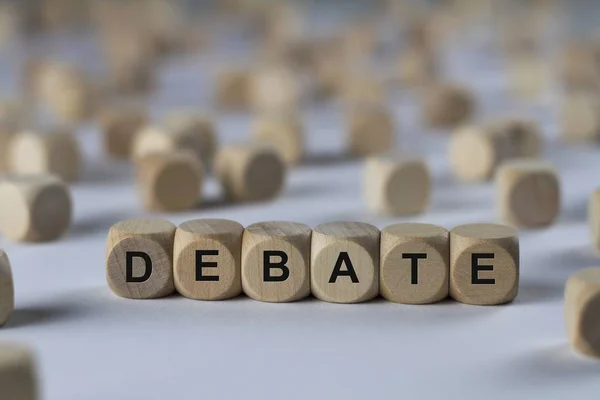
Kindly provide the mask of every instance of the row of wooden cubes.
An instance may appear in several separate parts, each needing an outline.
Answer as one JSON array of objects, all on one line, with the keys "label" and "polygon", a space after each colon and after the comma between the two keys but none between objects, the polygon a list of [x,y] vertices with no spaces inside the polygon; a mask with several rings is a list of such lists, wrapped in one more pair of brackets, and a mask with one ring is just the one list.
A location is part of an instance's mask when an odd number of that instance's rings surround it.
[{"label": "row of wooden cubes", "polygon": [[512,301],[517,296],[519,277],[519,244],[516,230],[507,226],[488,223],[461,225],[449,231],[439,226],[420,223],[397,223],[381,230],[369,224],[360,222],[332,222],[319,225],[313,229],[301,223],[279,221],[255,223],[245,228],[237,222],[221,219],[199,219],[186,222],[177,227],[164,219],[124,220],[112,226],[108,235],[106,259],[106,276],[110,288],[121,297],[143,299],[167,296],[176,291],[189,298],[203,300],[223,300],[237,296],[243,292],[253,299],[270,302],[287,302],[302,299],[312,294],[320,300],[338,303],[356,303],[370,300],[379,295],[393,302],[412,304],[423,304],[437,302],[450,296],[460,302],[479,305],[494,305]]}]

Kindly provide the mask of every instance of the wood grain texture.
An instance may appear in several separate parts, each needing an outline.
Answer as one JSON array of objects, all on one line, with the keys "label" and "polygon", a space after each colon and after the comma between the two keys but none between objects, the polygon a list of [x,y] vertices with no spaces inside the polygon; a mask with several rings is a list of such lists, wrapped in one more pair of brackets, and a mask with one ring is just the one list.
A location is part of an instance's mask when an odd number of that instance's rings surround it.
[{"label": "wood grain texture", "polygon": [[513,160],[505,163],[498,169],[496,177],[497,204],[502,220],[507,223],[518,227],[533,228],[545,227],[552,224],[556,219],[560,210],[560,186],[555,169],[548,162],[525,160]]},{"label": "wood grain texture", "polygon": [[[121,297],[136,299],[145,299],[163,297],[169,295],[174,292],[173,266],[173,248],[176,226],[168,221],[157,219],[122,220],[111,227],[108,234],[106,257],[106,277],[109,286],[114,293]],[[152,266],[152,270],[149,278],[141,282],[127,282],[126,259],[126,252],[143,252],[149,255]],[[141,257],[134,257],[132,263],[132,276],[137,278],[144,277],[146,270],[146,264]]]},{"label": "wood grain texture", "polygon": [[70,191],[65,183],[53,175],[43,174],[39,175],[32,175],[10,176],[0,182],[0,230],[5,237],[15,241],[40,242],[56,240],[64,234],[70,226],[72,218],[72,201]]},{"label": "wood grain texture", "polygon": [[100,125],[103,136],[103,143],[104,151],[109,157],[117,159],[127,159],[131,156],[134,138],[139,131],[147,124],[148,118],[146,111],[142,107],[128,106],[121,106],[123,107],[107,109],[100,115]]},{"label": "wood grain texture", "polygon": [[293,165],[297,164],[302,160],[304,153],[304,130],[300,116],[295,114],[285,113],[287,114],[270,114],[261,116],[254,124],[252,131],[253,138],[257,140],[271,145],[278,151],[285,162],[289,165]]},{"label": "wood grain texture", "polygon": [[332,222],[319,225],[313,229],[311,248],[311,289],[314,296],[321,300],[336,303],[355,303],[367,301],[377,296],[379,289],[379,257],[380,231],[375,227],[369,224],[358,222]]},{"label": "wood grain texture", "polygon": [[396,126],[390,111],[381,105],[360,103],[353,106],[348,112],[348,120],[347,124],[348,134],[348,150],[352,155],[361,157],[380,154],[394,148],[396,144]]},{"label": "wood grain texture", "polygon": [[11,265],[7,255],[4,251],[0,250],[0,327],[4,326],[14,310],[14,286]]},{"label": "wood grain texture", "polygon": [[413,215],[423,212],[429,203],[431,188],[431,175],[425,160],[421,158],[405,156],[381,156],[368,158],[365,164],[363,191],[369,210],[377,214],[399,216]]},{"label": "wood grain texture", "polygon": [[[410,304],[425,304],[432,303],[445,299],[449,292],[449,232],[444,228],[434,225],[419,223],[398,223],[384,228],[381,232],[380,259],[380,292],[383,297],[392,302]],[[416,271],[412,268],[416,264]]]},{"label": "wood grain texture", "polygon": [[440,129],[449,128],[454,128],[467,122],[475,112],[476,104],[473,94],[467,89],[463,87],[451,84],[438,84],[429,87],[425,93],[423,103],[423,114],[426,124],[431,127]]},{"label": "wood grain texture", "polygon": [[80,149],[77,140],[70,131],[54,130],[42,133],[27,131],[16,134],[11,142],[9,152],[9,159],[10,171],[17,174],[36,174],[49,173],[57,175],[66,182],[74,181],[80,176],[82,162]]},{"label": "wood grain texture", "polygon": [[585,355],[600,358],[600,322],[598,318],[600,311],[600,268],[595,267],[580,270],[570,276],[566,284],[565,291],[565,322],[567,334],[569,342],[573,349]]},{"label": "wood grain texture", "polygon": [[191,209],[200,203],[204,173],[202,164],[194,153],[187,151],[175,151],[171,152],[150,154],[138,160],[136,164],[138,188],[145,208],[149,210],[166,211],[179,211]]},{"label": "wood grain texture", "polygon": [[[242,250],[242,284],[244,292],[250,297],[256,300],[270,302],[288,302],[302,299],[310,294],[310,258],[311,228],[303,224],[283,221],[272,221],[253,224],[246,228],[243,235]],[[273,263],[270,267],[268,263]]]},{"label": "wood grain texture", "polygon": [[510,302],[517,296],[519,283],[519,245],[517,232],[514,228],[502,225],[487,223],[468,224],[455,227],[450,233],[450,296],[463,303],[478,305],[495,305]]},{"label": "wood grain texture", "polygon": [[277,151],[268,145],[257,143],[240,143],[224,146],[220,148],[215,159],[214,171],[222,186],[226,197],[235,201],[260,201],[269,200],[277,196],[282,190],[285,182],[286,170],[285,163]]},{"label": "wood grain texture", "polygon": [[590,196],[588,206],[588,222],[589,228],[591,233],[592,243],[596,250],[600,250],[600,188],[597,188]]},{"label": "wood grain texture", "polygon": [[12,343],[4,343],[0,345],[0,384],[2,399],[11,400],[39,400],[39,385],[37,375],[37,369],[35,356],[31,350],[23,345]]},{"label": "wood grain texture", "polygon": [[[174,244],[174,281],[176,290],[185,297],[201,300],[222,300],[235,297],[242,293],[241,272],[241,247],[244,228],[237,222],[221,219],[198,219],[184,222],[177,228]],[[199,276],[197,266],[199,262],[210,264],[202,267]],[[200,251],[206,254],[196,254]],[[219,254],[212,254],[215,250]]]}]

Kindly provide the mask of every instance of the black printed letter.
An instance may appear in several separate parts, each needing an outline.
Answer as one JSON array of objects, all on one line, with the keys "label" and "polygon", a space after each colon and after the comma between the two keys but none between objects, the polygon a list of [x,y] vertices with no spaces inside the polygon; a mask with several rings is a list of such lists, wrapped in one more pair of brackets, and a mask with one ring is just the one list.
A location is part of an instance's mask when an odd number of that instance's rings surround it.
[{"label": "black printed letter", "polygon": [[494,259],[494,253],[472,253],[472,284],[495,284],[495,279],[480,279],[478,275],[479,271],[493,271],[493,265],[479,265],[479,259]]},{"label": "black printed letter", "polygon": [[[284,281],[289,277],[290,273],[289,268],[285,265],[288,260],[288,256],[285,252],[281,251],[264,251],[263,255],[263,259],[264,275],[263,280],[266,282],[280,282]],[[271,275],[271,269],[277,268],[282,271],[281,275],[275,276]],[[280,258],[279,262],[272,262],[271,259],[272,256],[276,256]]]},{"label": "black printed letter", "polygon": [[202,268],[217,268],[217,262],[206,262],[202,261],[202,256],[219,256],[219,250],[196,250],[195,254],[196,260],[196,272],[195,281],[219,281],[219,275],[203,275]]},{"label": "black printed letter", "polygon": [[426,259],[428,254],[424,253],[403,253],[402,258],[405,259],[411,259],[411,284],[415,285],[418,284],[418,260],[421,259]]},{"label": "black printed letter", "polygon": [[[350,276],[352,283],[359,283],[359,281],[351,261],[347,252],[340,252],[339,256],[337,260],[331,276],[329,282],[330,283],[335,283],[338,276]],[[345,262],[347,269],[342,272],[341,267]]]},{"label": "black printed letter", "polygon": [[[131,283],[139,283],[147,281],[150,277],[152,273],[152,262],[150,256],[144,252],[126,251],[126,282]],[[145,271],[143,275],[139,277],[133,277],[133,261],[134,257],[138,257],[143,259],[145,263]]]}]

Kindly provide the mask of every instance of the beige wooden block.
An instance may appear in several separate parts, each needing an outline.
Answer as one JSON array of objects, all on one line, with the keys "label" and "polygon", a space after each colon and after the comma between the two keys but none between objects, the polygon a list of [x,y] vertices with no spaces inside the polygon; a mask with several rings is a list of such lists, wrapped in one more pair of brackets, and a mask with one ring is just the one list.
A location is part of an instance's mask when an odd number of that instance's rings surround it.
[{"label": "beige wooden block", "polygon": [[0,230],[5,237],[15,241],[40,242],[56,240],[65,233],[71,224],[72,214],[72,203],[71,196],[68,186],[56,176],[45,174],[33,175],[9,176],[0,182]]},{"label": "beige wooden block", "polygon": [[352,155],[361,157],[380,154],[392,150],[396,144],[396,126],[392,112],[381,105],[371,104],[355,105],[349,112],[347,125],[348,139],[348,150]]},{"label": "beige wooden block", "polygon": [[593,246],[598,250],[600,250],[600,188],[597,188],[590,196],[588,206],[588,222],[591,234]]},{"label": "beige wooden block", "polygon": [[450,275],[449,292],[451,297],[462,303],[478,305],[495,305],[510,302],[517,296],[519,283],[519,245],[517,231],[513,228],[502,225],[486,223],[461,225],[450,231]]},{"label": "beige wooden block", "polygon": [[535,158],[540,157],[543,150],[543,137],[540,131],[539,125],[535,122],[527,119],[517,118],[503,118],[501,119],[493,120],[487,124],[487,129],[494,132],[496,134],[504,137],[508,148],[508,156],[515,158]]},{"label": "beige wooden block", "polygon": [[303,224],[283,221],[271,221],[252,224],[244,230],[242,245],[242,284],[244,292],[250,297],[256,300],[270,302],[288,302],[298,300],[310,295],[310,260],[311,228]]},{"label": "beige wooden block", "polygon": [[247,110],[250,106],[250,92],[251,72],[246,69],[229,69],[220,71],[215,80],[215,101],[219,108],[226,110]]},{"label": "beige wooden block", "polygon": [[14,310],[14,288],[11,265],[7,255],[4,251],[0,250],[0,327],[2,327],[8,320]]},{"label": "beige wooden block", "polygon": [[347,71],[343,72],[338,70],[339,88],[342,101],[352,109],[356,106],[362,106],[372,104],[384,104],[386,101],[386,89],[382,80],[378,77],[362,72]]},{"label": "beige wooden block", "polygon": [[501,218],[504,222],[518,227],[531,228],[544,227],[554,223],[560,211],[560,186],[555,169],[547,162],[532,160],[513,160],[505,163],[498,169],[496,176],[497,204]]},{"label": "beige wooden block", "polygon": [[411,304],[425,304],[437,302],[446,298],[449,292],[449,232],[444,228],[434,225],[419,223],[399,223],[386,227],[381,231],[380,260],[380,292],[383,297],[393,302]]},{"label": "beige wooden block", "polygon": [[70,131],[55,130],[42,133],[30,131],[24,131],[15,135],[10,144],[9,155],[9,161],[10,171],[17,174],[39,174],[48,173],[57,175],[66,182],[76,181],[80,174],[82,161],[80,149],[77,140]]},{"label": "beige wooden block", "polygon": [[438,66],[434,56],[431,52],[418,48],[411,48],[400,54],[398,65],[398,77],[401,84],[409,87],[418,86],[422,86],[436,80],[438,75]]},{"label": "beige wooden block", "polygon": [[565,322],[567,334],[569,342],[573,349],[585,355],[593,357],[600,357],[600,337],[598,334],[600,322],[598,315],[600,312],[600,268],[594,267],[580,270],[571,275],[567,281],[565,289]]},{"label": "beige wooden block", "polygon": [[10,159],[10,146],[16,132],[8,126],[0,122],[0,172],[7,172],[10,168],[9,157]]},{"label": "beige wooden block", "polygon": [[431,177],[429,169],[424,159],[410,156],[379,156],[367,159],[363,179],[364,194],[368,208],[373,212],[378,214],[400,216],[413,215],[423,212],[429,203],[431,188]]},{"label": "beige wooden block", "polygon": [[466,88],[450,84],[434,84],[426,90],[423,102],[423,115],[427,125],[434,128],[454,128],[465,123],[471,118],[475,111],[475,99],[472,93]]},{"label": "beige wooden block", "polygon": [[151,153],[136,162],[137,172],[137,180],[143,203],[146,209],[160,211],[179,211],[188,210],[199,204],[201,197],[203,178],[203,167],[200,161],[192,152],[186,151]]},{"label": "beige wooden block", "polygon": [[185,297],[201,300],[222,300],[235,297],[242,293],[241,272],[241,254],[242,238],[244,227],[237,222],[221,219],[198,219],[185,222],[178,227],[175,235],[174,250],[174,281],[176,290]]},{"label": "beige wooden block", "polygon": [[279,151],[284,161],[289,165],[294,165],[300,162],[304,154],[304,129],[300,117],[295,114],[283,113],[285,114],[270,114],[262,116],[256,121],[252,130],[253,137],[257,140],[270,144]]},{"label": "beige wooden block", "polygon": [[126,159],[130,157],[132,151],[134,139],[137,133],[147,124],[148,118],[146,113],[142,108],[127,106],[117,108],[109,109],[102,114],[100,121],[103,137],[103,144],[105,153],[109,156],[116,159]]},{"label": "beige wooden block", "polygon": [[285,163],[279,153],[270,146],[258,143],[224,145],[218,152],[215,159],[214,171],[223,188],[226,198],[237,201],[259,201],[272,199],[280,193],[285,183],[286,169]]},{"label": "beige wooden block", "polygon": [[379,259],[380,231],[375,227],[369,224],[358,222],[333,222],[319,225],[313,229],[311,248],[311,290],[314,296],[320,300],[337,303],[355,303],[367,301],[377,296],[379,289]]},{"label": "beige wooden block", "polygon": [[108,284],[112,291],[120,297],[136,299],[146,299],[163,297],[174,293],[173,262],[173,244],[177,227],[168,221],[157,219],[122,220],[111,227],[108,234],[106,256],[106,276]]},{"label": "beige wooden block", "polygon": [[527,99],[536,99],[542,94],[544,90],[550,86],[552,79],[548,70],[547,60],[536,54],[528,54],[515,57],[510,61],[510,75],[513,92],[518,96]]},{"label": "beige wooden block", "polygon": [[250,99],[253,107],[256,111],[268,113],[292,112],[299,108],[302,96],[302,91],[301,82],[298,76],[289,68],[281,66],[267,66],[256,70],[251,78],[249,88]]},{"label": "beige wooden block", "polygon": [[560,114],[561,124],[561,129],[560,131],[562,139],[568,142],[578,143],[595,142],[600,141],[600,97],[592,92],[578,92],[567,94],[563,100],[562,107]]},{"label": "beige wooden block", "polygon": [[195,152],[206,167],[211,167],[218,143],[218,137],[216,127],[214,121],[207,115],[192,111],[175,111],[168,114],[165,119],[165,126],[167,131],[171,132],[176,141],[178,148],[191,150]]},{"label": "beige wooden block", "polygon": [[31,350],[23,345],[11,343],[2,343],[0,346],[0,384],[2,399],[11,400],[35,400],[39,399],[39,385],[37,377],[37,370],[35,357]]},{"label": "beige wooden block", "polygon": [[569,90],[597,90],[600,86],[600,68],[598,67],[596,50],[588,43],[578,43],[576,44],[570,43],[563,51],[560,55],[559,63],[560,69],[561,79],[565,87]]}]

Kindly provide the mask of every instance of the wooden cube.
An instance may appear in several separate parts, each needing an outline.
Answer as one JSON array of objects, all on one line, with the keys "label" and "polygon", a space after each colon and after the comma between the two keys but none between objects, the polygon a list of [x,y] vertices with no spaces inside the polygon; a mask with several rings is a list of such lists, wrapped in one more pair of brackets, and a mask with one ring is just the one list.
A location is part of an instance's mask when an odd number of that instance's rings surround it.
[{"label": "wooden cube", "polygon": [[268,113],[287,113],[295,111],[300,105],[302,94],[301,82],[298,77],[291,69],[281,66],[268,66],[255,71],[250,81],[249,90],[252,107],[257,111]]},{"label": "wooden cube", "polygon": [[137,161],[137,180],[143,203],[146,209],[160,211],[179,211],[188,210],[199,204],[203,185],[203,166],[194,153],[187,151],[176,151],[150,154]]},{"label": "wooden cube", "polygon": [[175,235],[174,250],[174,281],[176,290],[185,297],[201,300],[222,300],[235,297],[242,293],[241,270],[241,247],[244,228],[237,222],[221,219],[198,219],[185,222],[178,227]]},{"label": "wooden cube", "polygon": [[338,70],[339,88],[342,101],[352,109],[358,107],[366,105],[371,105],[384,104],[386,101],[386,94],[385,87],[382,80],[377,77],[371,75],[363,72],[349,71],[344,72]]},{"label": "wooden cube", "polygon": [[502,225],[486,223],[461,225],[451,230],[450,235],[450,275],[449,292],[451,297],[462,303],[478,305],[496,305],[510,302],[517,296],[519,283],[519,245],[517,232],[514,228]]},{"label": "wooden cube", "polygon": [[65,233],[71,224],[72,214],[72,203],[70,191],[66,184],[56,176],[45,174],[33,175],[10,176],[0,182],[0,230],[4,236],[12,240],[30,242],[42,242],[56,240]]},{"label": "wooden cube", "polygon": [[0,173],[8,172],[10,168],[10,151],[11,143],[14,137],[16,132],[11,128],[7,125],[0,122]]},{"label": "wooden cube", "polygon": [[174,293],[173,262],[173,248],[176,226],[167,221],[158,219],[122,220],[111,227],[108,234],[106,257],[106,277],[109,286],[114,293],[121,297],[135,299],[146,299],[163,297]]},{"label": "wooden cube", "polygon": [[558,178],[555,170],[550,164],[541,161],[521,160],[513,160],[505,163],[499,168],[496,177],[497,202],[502,220],[512,225],[528,228],[544,227],[553,223],[557,217],[560,209],[560,188]]},{"label": "wooden cube", "polygon": [[11,142],[9,152],[9,159],[10,171],[19,174],[42,174],[47,173],[56,175],[66,182],[74,181],[80,176],[82,162],[80,149],[77,140],[70,131],[54,130],[43,133],[28,131],[21,132],[15,135]]},{"label": "wooden cube", "polygon": [[39,399],[39,386],[37,376],[37,370],[35,357],[31,350],[23,345],[10,343],[4,343],[0,345],[0,386],[3,399],[10,400],[35,400]]},{"label": "wooden cube", "polygon": [[104,150],[107,155],[116,159],[125,159],[129,158],[132,152],[134,138],[141,129],[147,124],[148,118],[146,113],[142,108],[129,106],[106,110],[101,117],[100,125],[102,130]]},{"label": "wooden cube", "polygon": [[511,59],[510,74],[513,92],[518,96],[527,99],[536,99],[545,89],[549,87],[552,81],[551,77],[548,72],[547,61],[537,54],[522,54]]},{"label": "wooden cube", "polygon": [[420,223],[399,223],[386,227],[381,231],[380,260],[380,292],[383,297],[392,302],[410,304],[425,304],[432,303],[445,299],[449,292],[449,234],[447,230],[438,226]]},{"label": "wooden cube", "polygon": [[578,92],[567,94],[563,100],[562,109],[560,116],[561,120],[561,136],[564,141],[575,143],[587,143],[600,141],[600,96],[594,93]]},{"label": "wooden cube", "polygon": [[221,148],[216,155],[214,168],[215,173],[223,188],[225,196],[229,199],[236,201],[260,201],[272,199],[280,193],[284,185],[286,172],[286,166],[280,154],[270,146],[258,143],[248,143],[246,144],[232,144]]},{"label": "wooden cube", "polygon": [[186,149],[194,151],[206,167],[210,167],[213,161],[217,146],[218,139],[216,127],[214,121],[208,116],[192,111],[176,111],[168,114],[165,121],[166,130],[170,132],[179,149]]},{"label": "wooden cube", "polygon": [[394,118],[390,111],[383,106],[374,104],[363,104],[356,105],[349,111],[348,120],[348,149],[350,153],[355,156],[362,157],[380,154],[393,149],[396,143],[396,130]]},{"label": "wooden cube", "polygon": [[250,297],[256,300],[270,302],[288,302],[298,300],[310,295],[310,256],[311,228],[303,224],[283,221],[254,223],[246,228],[243,235],[242,250],[242,284],[244,292]]},{"label": "wooden cube", "polygon": [[580,270],[570,276],[566,284],[565,293],[565,322],[568,339],[572,347],[577,351],[585,355],[595,357],[600,357],[600,337],[598,333],[600,329],[600,320],[598,316],[600,312],[600,268],[595,267]]},{"label": "wooden cube", "polygon": [[424,159],[406,156],[381,156],[369,158],[366,162],[364,177],[364,192],[368,208],[375,213],[387,215],[402,216],[422,213],[429,203],[431,188],[431,179],[429,169]]},{"label": "wooden cube", "polygon": [[11,265],[7,255],[4,251],[0,250],[0,327],[2,327],[8,320],[14,309],[14,288]]},{"label": "wooden cube", "polygon": [[593,246],[598,250],[600,250],[600,188],[597,188],[590,196],[588,206],[588,222],[591,233]]},{"label": "wooden cube", "polygon": [[456,85],[448,84],[438,84],[430,87],[425,94],[423,106],[423,114],[426,124],[431,127],[439,129],[450,128],[454,128],[467,122],[473,115],[475,111],[475,99],[472,93],[467,89]]},{"label": "wooden cube", "polygon": [[319,225],[313,229],[311,248],[311,289],[314,296],[323,301],[338,303],[355,303],[367,301],[377,296],[379,289],[379,257],[380,231],[375,227],[369,224],[358,222],[332,222]]},{"label": "wooden cube", "polygon": [[298,115],[286,113],[287,114],[271,114],[263,116],[255,123],[252,133],[254,138],[259,141],[270,144],[277,149],[285,162],[289,165],[294,165],[300,162],[304,154],[304,131],[301,119]]},{"label": "wooden cube", "polygon": [[438,71],[438,64],[432,52],[421,48],[412,47],[400,54],[398,62],[398,75],[400,83],[408,87],[423,86],[437,79]]},{"label": "wooden cube", "polygon": [[249,108],[250,102],[250,90],[251,72],[244,69],[236,70],[224,70],[220,71],[215,80],[215,101],[219,108],[226,110],[245,110]]}]

